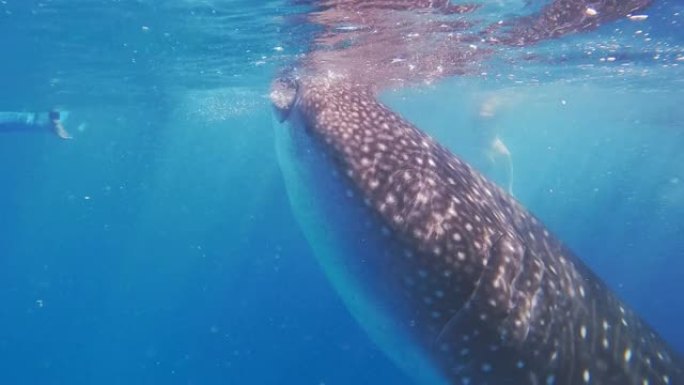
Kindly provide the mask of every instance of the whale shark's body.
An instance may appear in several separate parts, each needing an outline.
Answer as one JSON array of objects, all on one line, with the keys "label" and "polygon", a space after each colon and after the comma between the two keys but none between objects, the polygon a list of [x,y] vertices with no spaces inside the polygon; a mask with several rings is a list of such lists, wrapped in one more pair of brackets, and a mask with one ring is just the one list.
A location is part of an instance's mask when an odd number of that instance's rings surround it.
[{"label": "whale shark's body", "polygon": [[355,71],[340,75],[321,66],[301,76],[276,80],[271,94],[279,120],[287,125],[276,129],[278,155],[293,210],[324,271],[356,319],[383,350],[419,384],[499,385],[575,384],[634,385],[684,384],[683,361],[655,332],[627,307],[569,250],[515,200],[424,133],[378,102],[375,96],[376,84]]}]

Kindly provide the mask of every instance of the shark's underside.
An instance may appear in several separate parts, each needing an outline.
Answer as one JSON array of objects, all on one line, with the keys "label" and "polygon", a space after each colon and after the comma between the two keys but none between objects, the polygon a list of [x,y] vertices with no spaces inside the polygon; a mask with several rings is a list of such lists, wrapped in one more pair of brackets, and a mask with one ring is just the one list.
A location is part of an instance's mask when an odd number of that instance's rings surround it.
[{"label": "shark's underside", "polygon": [[[279,156],[293,209],[324,270],[352,313],[386,353],[421,384],[584,384],[625,385],[684,384],[683,361],[651,328],[623,303],[570,251],[516,201],[439,144],[376,100],[376,91],[391,84],[429,80],[468,71],[499,44],[524,44],[594,27],[647,5],[642,0],[587,4],[569,0],[559,0],[548,5],[536,15],[512,21],[507,28],[487,26],[470,35],[464,28],[472,22],[453,17],[472,11],[473,5],[456,6],[445,1],[329,1],[315,2],[317,9],[309,15],[311,21],[324,27],[313,50],[300,63],[295,73],[275,81],[272,96],[278,118],[290,127],[277,127]],[[474,41],[489,43],[490,49],[463,49]]]}]

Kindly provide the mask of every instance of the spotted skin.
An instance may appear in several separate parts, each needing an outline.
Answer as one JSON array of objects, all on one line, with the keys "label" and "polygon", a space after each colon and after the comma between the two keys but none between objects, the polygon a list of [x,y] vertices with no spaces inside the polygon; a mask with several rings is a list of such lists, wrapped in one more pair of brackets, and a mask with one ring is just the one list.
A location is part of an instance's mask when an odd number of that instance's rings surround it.
[{"label": "spotted skin", "polygon": [[[306,211],[327,210],[325,200],[334,200],[335,190],[347,191],[334,210],[302,225],[306,234],[324,234],[333,245],[327,250],[314,248],[329,274],[340,292],[354,288],[342,296],[360,319],[365,311],[378,311],[392,323],[391,333],[403,336],[403,346],[379,337],[380,344],[397,363],[409,372],[415,369],[401,357],[401,349],[416,349],[411,361],[420,358],[431,365],[432,376],[414,376],[417,383],[469,384],[594,384],[629,385],[684,384],[682,360],[655,332],[619,299],[595,275],[520,204],[434,140],[378,102],[371,90],[343,80],[318,76],[276,83],[273,96],[280,119],[291,124],[277,129],[291,141],[288,155],[300,159],[290,171],[307,173],[302,168],[319,169],[308,187],[320,183],[322,191],[311,190],[305,200],[323,202],[309,205]],[[389,331],[387,324],[360,322],[371,334]],[[357,213],[344,224],[334,222],[348,211]],[[363,248],[347,249],[345,245],[355,243],[364,238]],[[367,298],[369,305],[362,309],[354,302]],[[335,248],[341,250],[332,258],[327,255]],[[336,176],[326,180],[325,172]],[[277,96],[288,89],[284,99]]]}]

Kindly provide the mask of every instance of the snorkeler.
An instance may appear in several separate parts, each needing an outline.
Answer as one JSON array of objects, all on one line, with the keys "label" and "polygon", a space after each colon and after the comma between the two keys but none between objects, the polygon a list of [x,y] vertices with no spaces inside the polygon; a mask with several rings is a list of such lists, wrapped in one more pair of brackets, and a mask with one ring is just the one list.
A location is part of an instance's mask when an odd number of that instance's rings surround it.
[{"label": "snorkeler", "polygon": [[56,110],[51,110],[46,113],[5,112],[0,112],[0,133],[17,132],[30,132],[51,131],[62,139],[72,139],[72,137],[66,130],[63,124],[63,120],[65,113],[61,113]]}]

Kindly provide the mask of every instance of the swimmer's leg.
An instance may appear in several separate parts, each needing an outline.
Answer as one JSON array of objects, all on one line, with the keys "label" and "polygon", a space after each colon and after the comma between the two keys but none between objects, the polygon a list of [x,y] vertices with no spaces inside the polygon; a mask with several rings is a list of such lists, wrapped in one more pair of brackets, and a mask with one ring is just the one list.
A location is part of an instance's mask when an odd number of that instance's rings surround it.
[{"label": "swimmer's leg", "polygon": [[54,121],[52,122],[53,130],[57,136],[58,135],[61,139],[72,139],[72,137],[65,129],[63,125],[60,121]]},{"label": "swimmer's leg", "polygon": [[63,114],[58,111],[53,109],[54,110],[49,111],[48,116],[53,132],[58,136],[63,139],[72,139],[71,135],[66,131],[63,125],[62,120],[64,114],[65,117],[68,113]]}]

